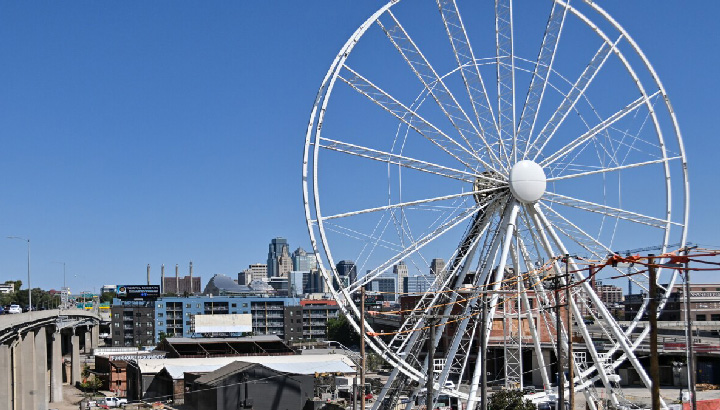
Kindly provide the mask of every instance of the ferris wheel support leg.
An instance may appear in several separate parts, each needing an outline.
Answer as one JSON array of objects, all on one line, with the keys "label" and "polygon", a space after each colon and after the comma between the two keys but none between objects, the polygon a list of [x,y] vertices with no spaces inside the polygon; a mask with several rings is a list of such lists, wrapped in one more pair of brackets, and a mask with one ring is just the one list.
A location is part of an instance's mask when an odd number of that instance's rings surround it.
[{"label": "ferris wheel support leg", "polygon": [[[545,224],[541,223],[541,215],[539,211],[539,207],[537,205],[528,208],[538,233],[540,241],[548,256],[553,257],[552,247],[546,233],[545,226],[547,226],[552,236],[555,232],[550,230],[553,228],[547,225],[547,220],[543,220]],[[599,355],[594,345],[587,329],[584,324],[580,324],[579,328],[582,334],[589,352],[595,364],[601,363]],[[597,366],[598,374],[603,383],[603,385],[610,396],[611,401],[617,406],[618,400],[612,389],[610,382],[602,366]],[[570,305],[575,317],[582,317],[576,303],[570,299]],[[564,255],[567,252],[563,244],[558,242],[556,234],[553,238],[557,246]],[[556,260],[554,263],[554,269],[558,272],[562,271]],[[561,278],[561,284],[565,285],[565,280]],[[579,370],[576,374],[582,374]]]},{"label": "ferris wheel support leg", "polygon": [[[571,264],[577,278],[582,281],[582,285],[592,301],[600,312],[603,319],[606,319],[609,328],[646,387],[651,389],[652,383],[647,373],[633,352],[632,346],[629,345],[626,336],[623,331],[613,319],[607,320],[612,317],[610,313],[602,302],[599,297],[592,289],[590,284],[580,272],[576,264],[572,263]],[[538,206],[536,204],[534,214],[540,219],[548,231],[559,250],[564,254],[568,253],[566,248],[559,238],[554,229]],[[660,400],[661,408],[666,409],[667,405],[661,397]],[[586,333],[587,331],[586,327],[580,326]],[[573,312],[577,315],[579,311]],[[605,373],[600,372],[601,376]],[[577,309],[576,305],[572,305]]]},{"label": "ferris wheel support leg", "polygon": [[[530,307],[530,302],[524,287],[523,281],[518,281],[520,288],[520,293],[523,303],[527,308],[527,318],[530,331],[533,342],[534,350],[537,358],[543,385],[543,390],[549,389],[550,384],[540,342],[540,339],[537,332]],[[520,268],[518,251],[519,247],[519,239],[516,238],[516,247],[512,248],[512,257],[516,272],[520,273]]]},{"label": "ferris wheel support leg", "polygon": [[[508,255],[514,234],[517,219],[520,206],[516,201],[512,200],[509,205],[510,211],[506,217],[504,227],[505,234],[503,240],[502,249],[498,266],[493,279],[493,290],[497,290],[501,287],[501,282],[507,262]],[[483,363],[486,352],[479,347],[477,357],[477,361],[472,380],[466,410],[474,410],[477,403],[477,391],[480,376],[485,370]],[[492,323],[492,319],[497,306],[498,294],[493,294],[490,301],[490,309],[481,329],[486,335],[486,341],[489,337]],[[495,240],[497,241],[501,240],[499,236]]]}]

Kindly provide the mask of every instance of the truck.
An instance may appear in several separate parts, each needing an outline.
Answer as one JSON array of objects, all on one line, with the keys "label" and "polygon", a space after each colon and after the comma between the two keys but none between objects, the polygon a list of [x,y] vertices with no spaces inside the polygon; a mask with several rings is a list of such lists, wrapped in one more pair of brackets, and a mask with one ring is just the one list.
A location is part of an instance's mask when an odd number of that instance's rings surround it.
[{"label": "truck", "polygon": [[128,403],[126,398],[110,397],[106,397],[97,401],[98,405],[102,408],[113,408],[120,407],[124,408]]}]

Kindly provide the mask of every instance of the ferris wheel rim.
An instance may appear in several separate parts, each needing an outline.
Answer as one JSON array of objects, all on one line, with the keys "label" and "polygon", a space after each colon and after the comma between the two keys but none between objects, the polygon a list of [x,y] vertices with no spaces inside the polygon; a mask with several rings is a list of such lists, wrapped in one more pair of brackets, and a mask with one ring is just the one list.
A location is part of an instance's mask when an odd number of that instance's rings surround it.
[{"label": "ferris wheel rim", "polygon": [[[344,62],[362,36],[376,20],[398,2],[393,1],[381,8],[356,30],[337,56],[326,76],[315,103],[306,135],[306,144],[303,171],[303,191],[307,221],[314,252],[327,255],[329,269],[324,266],[324,261],[320,260],[322,272],[327,282],[338,278],[332,254],[323,225],[324,221],[320,208],[321,203],[317,180],[318,155],[320,151],[320,133],[330,94]],[[686,240],[689,203],[686,161],[681,135],[674,111],[670,110],[670,114],[680,152],[678,156],[669,157],[663,148],[663,157],[657,163],[663,163],[667,182],[666,197],[668,218],[665,222],[665,237],[662,245],[667,246],[671,223],[670,212],[672,207],[668,161],[679,160],[682,164],[683,175],[684,215],[681,223],[675,223],[681,230],[682,244]],[[670,105],[665,91],[650,63],[625,30],[597,5],[591,2],[586,2],[622,33],[621,37],[629,41],[645,66],[651,73],[659,90],[651,95],[663,97],[666,105]],[[342,288],[339,292],[330,287],[330,291],[337,300],[345,301],[347,303],[340,303],[341,309],[349,316],[354,327],[359,330],[354,318],[359,317],[359,311],[350,301],[353,293],[360,287],[356,286],[351,289]],[[382,356],[416,377],[422,376],[411,370],[416,370],[401,357],[393,352],[385,352]],[[307,184],[308,174],[308,160],[310,156],[310,145],[313,149],[312,172],[313,177],[312,200],[316,217],[312,218],[313,212]],[[367,337],[373,349],[380,352],[384,344]],[[559,0],[556,2],[574,12],[577,17],[580,13],[566,2]],[[643,89],[642,94],[643,103],[652,111],[647,93]],[[320,247],[315,236],[314,226],[319,229]],[[658,121],[655,117],[653,123],[659,128]],[[550,177],[548,180],[559,180],[560,177]],[[662,141],[662,131],[658,131],[658,136]]]}]

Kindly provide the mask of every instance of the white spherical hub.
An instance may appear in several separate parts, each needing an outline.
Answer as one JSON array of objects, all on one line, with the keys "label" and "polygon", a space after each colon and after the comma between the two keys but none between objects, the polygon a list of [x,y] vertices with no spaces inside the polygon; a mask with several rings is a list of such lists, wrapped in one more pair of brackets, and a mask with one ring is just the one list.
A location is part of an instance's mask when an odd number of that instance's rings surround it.
[{"label": "white spherical hub", "polygon": [[546,176],[541,166],[534,161],[524,160],[516,163],[511,169],[509,179],[510,190],[516,199],[524,203],[534,203],[542,197],[546,188]]}]

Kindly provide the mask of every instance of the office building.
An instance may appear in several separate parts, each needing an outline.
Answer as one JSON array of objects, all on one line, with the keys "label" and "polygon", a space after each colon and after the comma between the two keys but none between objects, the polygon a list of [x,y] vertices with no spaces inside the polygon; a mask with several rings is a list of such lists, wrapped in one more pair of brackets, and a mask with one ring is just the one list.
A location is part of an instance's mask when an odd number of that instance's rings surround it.
[{"label": "office building", "polygon": [[293,253],[292,257],[293,265],[293,270],[298,271],[311,271],[318,270],[318,262],[315,253],[308,253],[302,248],[297,248]]},{"label": "office building", "polygon": [[354,283],[357,279],[357,270],[354,261],[348,260],[342,260],[336,264],[336,270],[339,276],[346,278],[349,282],[347,283]]},{"label": "office building", "polygon": [[405,279],[403,286],[403,293],[408,294],[421,294],[426,292],[432,288],[433,283],[435,279],[435,275],[420,275],[416,276],[410,276]]},{"label": "office building", "polygon": [[440,258],[436,258],[431,261],[430,268],[430,275],[436,275],[443,271],[445,268],[445,261]]},{"label": "office building", "polygon": [[396,291],[398,287],[397,282],[397,278],[394,276],[388,274],[386,275],[380,275],[371,280],[369,284],[370,285],[368,290],[370,291],[379,293],[380,300],[397,302],[397,295]]},{"label": "office building", "polygon": [[267,264],[251,264],[248,268],[238,274],[238,284],[243,285],[248,285],[252,282],[257,280],[261,280],[266,281],[268,276]]},{"label": "office building", "polygon": [[402,287],[405,282],[405,278],[409,277],[409,273],[407,265],[403,261],[399,261],[396,265],[393,266],[393,274],[396,279],[398,287],[396,291],[398,292],[402,292]]},{"label": "office building", "polygon": [[[692,322],[716,321],[720,321],[720,284],[714,283],[709,283],[703,284],[690,284],[690,314]],[[664,321],[685,321],[686,299],[683,284],[675,284],[669,295],[667,303],[660,313],[658,319]],[[624,314],[625,320],[631,320],[636,316],[639,309],[642,304],[647,297],[647,294],[631,294],[625,296],[624,305]],[[669,286],[665,283],[664,287]]]},{"label": "office building", "polygon": [[271,240],[269,247],[267,262],[267,273],[268,277],[286,277],[293,268],[293,264],[289,252],[289,246],[286,239],[278,237]]}]

